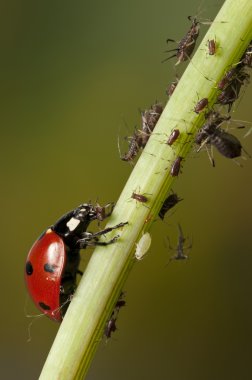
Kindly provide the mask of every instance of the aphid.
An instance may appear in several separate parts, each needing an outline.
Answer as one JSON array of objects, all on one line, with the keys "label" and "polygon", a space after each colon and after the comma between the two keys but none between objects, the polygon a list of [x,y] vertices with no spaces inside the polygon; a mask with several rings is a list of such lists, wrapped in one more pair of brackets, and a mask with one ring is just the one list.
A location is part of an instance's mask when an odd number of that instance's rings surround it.
[{"label": "aphid", "polygon": [[170,146],[174,144],[174,143],[177,139],[179,137],[180,133],[179,129],[174,129],[171,133],[166,143]]},{"label": "aphid", "polygon": [[179,198],[177,194],[176,193],[172,193],[167,197],[163,203],[158,215],[161,219],[162,221],[164,218],[166,213],[172,208],[179,202],[183,200],[184,199]]},{"label": "aphid", "polygon": [[[112,201],[112,203],[109,203],[104,206],[102,206],[98,203],[96,203],[96,205],[94,207],[96,213],[96,217],[98,221],[102,221],[111,215],[115,205]],[[108,208],[111,207],[111,208],[107,213],[106,210]]]},{"label": "aphid", "polygon": [[[213,130],[210,128],[204,130],[204,134],[205,133],[209,134],[204,143],[205,144],[210,144],[216,148],[219,152],[220,153],[227,158],[235,158],[241,156],[242,145],[241,144],[238,138],[220,128]],[[197,150],[199,151],[201,147]]]},{"label": "aphid", "polygon": [[118,309],[118,310],[122,307],[126,305],[126,301],[121,299],[119,299],[116,304],[116,309]]},{"label": "aphid", "polygon": [[227,85],[233,80],[236,75],[237,69],[237,67],[233,67],[225,73],[224,77],[218,82],[217,87],[218,89],[223,90],[224,90]]},{"label": "aphid", "polygon": [[194,112],[198,114],[204,110],[208,105],[208,99],[206,98],[201,98],[203,99],[199,100],[197,104],[195,105]]},{"label": "aphid", "polygon": [[246,72],[237,70],[236,72],[236,76],[230,81],[226,87],[225,87],[217,98],[216,102],[217,104],[228,105],[228,111],[229,113],[231,109],[234,102],[238,99],[241,88],[241,86],[246,82],[244,81],[248,81],[250,76]]},{"label": "aphid", "polygon": [[117,311],[118,313],[120,309],[120,308],[125,306],[126,305],[126,301],[123,299],[124,295],[124,292],[121,292],[119,297],[116,303],[115,308]]},{"label": "aphid", "polygon": [[[166,51],[167,52],[171,52],[175,51],[177,52],[173,55],[165,59],[163,62],[171,58],[175,57],[179,58],[176,64],[177,65],[181,62],[188,60],[192,53],[194,49],[196,42],[197,39],[199,35],[199,23],[196,18],[192,18],[191,16],[188,16],[188,18],[192,23],[191,27],[187,33],[180,41],[177,48]],[[166,42],[176,42],[175,40],[171,39],[167,39]]]},{"label": "aphid", "polygon": [[181,162],[184,159],[180,156],[178,156],[172,164],[170,171],[171,176],[178,176],[180,170]]},{"label": "aphid", "polygon": [[126,305],[126,301],[122,299],[122,298],[124,294],[122,291],[121,293],[113,311],[109,319],[106,324],[104,331],[104,334],[108,340],[111,336],[111,334],[117,330],[116,323],[120,309],[120,308],[125,306]]},{"label": "aphid", "polygon": [[[198,153],[205,144],[209,144],[213,146],[224,156],[228,158],[233,158],[241,156],[242,146],[239,140],[233,135],[223,130],[220,126],[225,120],[229,120],[231,117],[223,117],[218,113],[213,111],[209,113],[207,121],[199,131],[195,138],[195,142],[200,145],[197,151]],[[212,164],[213,162],[211,158]]]},{"label": "aphid", "polygon": [[113,317],[114,313],[115,312],[113,312],[110,319],[107,321],[104,331],[104,335],[105,335],[107,339],[111,338],[111,334],[117,330],[116,323],[117,318]]},{"label": "aphid", "polygon": [[183,260],[188,259],[188,255],[185,254],[185,250],[193,248],[192,247],[192,243],[190,243],[186,248],[184,245],[185,241],[186,243],[186,238],[184,237],[182,229],[180,224],[178,222],[178,232],[179,230],[178,237],[178,243],[176,248],[173,248],[170,244],[169,238],[167,238],[169,243],[169,248],[172,250],[176,250],[176,254],[170,258],[170,262],[172,260]]},{"label": "aphid", "polygon": [[252,68],[252,40],[248,48],[245,52],[242,58],[241,62],[246,66],[250,68]]},{"label": "aphid", "polygon": [[178,77],[176,77],[176,81],[174,81],[167,87],[166,91],[166,95],[170,97],[171,97],[171,96],[175,90],[177,86],[179,81]]},{"label": "aphid", "polygon": [[224,116],[220,115],[217,111],[211,110],[205,115],[206,119],[206,123],[202,126],[204,127],[200,128],[195,138],[195,142],[199,145],[205,140],[209,137],[209,134],[214,132],[217,128],[219,128],[224,121],[230,120],[231,116]]},{"label": "aphid", "polygon": [[163,107],[160,103],[156,103],[152,105],[150,109],[144,110],[141,115],[142,119],[142,131],[150,135],[153,130],[155,127],[160,116],[163,111]]},{"label": "aphid", "polygon": [[[142,119],[142,129],[134,132],[133,136],[128,137],[129,145],[128,151],[122,157],[120,153],[120,157],[123,161],[133,161],[140,149],[143,149],[147,143],[152,132],[155,127],[158,120],[163,110],[163,106],[159,103],[156,103],[152,105],[150,109],[143,111],[141,115]],[[118,143],[118,148],[120,152],[119,141]]]},{"label": "aphid", "polygon": [[131,196],[131,198],[137,200],[139,202],[144,203],[148,202],[148,198],[142,194],[137,193],[133,192]]},{"label": "aphid", "polygon": [[[129,148],[127,153],[120,157],[122,161],[131,161],[135,158],[139,151],[140,146],[139,145],[139,138],[137,130],[132,137],[129,137]],[[119,148],[119,144],[118,142],[118,146]],[[119,150],[120,152],[120,149]]]},{"label": "aphid", "polygon": [[149,233],[147,231],[141,238],[139,241],[136,245],[135,258],[138,260],[142,260],[145,255],[148,251],[150,247],[151,243],[151,237]]},{"label": "aphid", "polygon": [[208,40],[207,47],[208,45],[208,54],[211,55],[215,55],[217,48],[216,39],[211,39],[213,40]]}]

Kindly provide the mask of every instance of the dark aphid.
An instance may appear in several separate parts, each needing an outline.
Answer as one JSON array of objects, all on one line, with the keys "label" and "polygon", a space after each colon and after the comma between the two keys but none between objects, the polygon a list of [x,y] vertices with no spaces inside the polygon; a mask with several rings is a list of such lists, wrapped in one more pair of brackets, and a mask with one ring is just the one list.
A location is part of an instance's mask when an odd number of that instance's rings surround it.
[{"label": "dark aphid", "polygon": [[116,324],[116,320],[118,320],[113,316],[114,314],[114,312],[113,312],[110,319],[107,321],[104,331],[104,335],[105,335],[107,339],[111,338],[111,334],[117,330]]},{"label": "dark aphid", "polygon": [[124,292],[121,292],[119,297],[116,303],[115,308],[117,311],[118,313],[120,309],[120,308],[125,306],[126,305],[126,301],[123,299],[124,295]]},{"label": "dark aphid", "polygon": [[212,136],[210,141],[213,146],[224,156],[228,158],[233,158],[242,156],[241,155],[242,147],[240,142],[238,138],[237,138],[233,135],[224,131],[223,129],[219,128]]},{"label": "dark aphid", "polygon": [[180,156],[178,156],[172,164],[170,171],[171,176],[176,177],[174,176],[178,176],[180,170],[181,162],[184,159]]},{"label": "dark aphid", "polygon": [[237,71],[237,67],[234,67],[232,68],[226,72],[222,79],[219,82],[217,86],[218,89],[220,90],[224,90],[227,85],[235,78]]},{"label": "dark aphid", "polygon": [[172,208],[179,202],[183,200],[177,196],[179,195],[175,194],[177,193],[172,193],[167,197],[163,203],[158,215],[161,219],[162,221],[164,218],[166,213]]},{"label": "dark aphid", "polygon": [[249,80],[249,74],[248,74],[242,70],[236,70],[236,75],[224,89],[217,98],[216,102],[217,104],[228,105],[228,111],[229,113],[231,109],[234,102],[238,99],[241,88],[244,83]]},{"label": "dark aphid", "polygon": [[117,330],[116,323],[120,309],[120,308],[125,306],[126,305],[126,301],[122,299],[124,295],[124,294],[122,291],[117,301],[114,309],[109,319],[106,324],[104,331],[104,334],[108,340],[111,336],[111,334]]},{"label": "dark aphid", "polygon": [[229,119],[229,117],[223,117],[216,112],[213,111],[208,117],[207,121],[199,131],[196,137],[195,142],[200,145],[197,152],[206,144],[212,145],[224,156],[228,158],[233,158],[241,156],[242,147],[240,141],[233,135],[223,130],[220,126],[224,121]]},{"label": "dark aphid", "polygon": [[178,129],[174,129],[171,133],[166,143],[170,146],[174,144],[175,140],[176,141],[180,134],[180,131]]},{"label": "dark aphid", "polygon": [[202,126],[204,127],[200,128],[195,138],[195,141],[199,146],[202,142],[207,143],[205,141],[209,136],[210,134],[214,133],[217,128],[219,128],[224,121],[230,120],[231,116],[224,116],[213,110],[211,110],[205,115],[206,119],[206,123]]},{"label": "dark aphid", "polygon": [[[173,55],[165,59],[163,62],[171,58],[176,57],[178,58],[176,65],[180,63],[181,62],[188,60],[192,53],[194,49],[196,42],[197,39],[199,35],[199,23],[196,18],[192,18],[191,16],[188,16],[188,18],[192,23],[191,27],[187,33],[181,40],[178,44],[177,48],[166,51],[167,52],[171,52],[175,51],[177,52]],[[175,40],[171,39],[167,39],[166,42],[176,42]]]},{"label": "dark aphid", "polygon": [[208,40],[208,54],[211,55],[215,55],[217,48],[216,40],[214,39],[212,40]]},{"label": "dark aphid", "polygon": [[199,100],[197,104],[195,105],[194,112],[198,114],[204,110],[208,105],[208,99],[206,98],[201,98],[203,99]]},{"label": "dark aphid", "polygon": [[178,224],[178,232],[179,230],[178,239],[178,243],[176,248],[173,248],[170,244],[169,238],[167,238],[169,243],[169,249],[176,251],[176,254],[170,258],[170,262],[172,260],[183,260],[188,259],[188,255],[185,254],[185,250],[191,249],[192,247],[192,243],[190,243],[186,248],[184,245],[186,241],[186,238],[185,238],[181,227],[179,223]]},{"label": "dark aphid", "polygon": [[133,192],[131,198],[136,200],[142,203],[144,203],[148,202],[148,198],[142,194],[137,193]]},{"label": "dark aphid", "polygon": [[125,306],[126,305],[126,301],[121,299],[119,299],[116,304],[116,307],[119,311],[120,308]]}]

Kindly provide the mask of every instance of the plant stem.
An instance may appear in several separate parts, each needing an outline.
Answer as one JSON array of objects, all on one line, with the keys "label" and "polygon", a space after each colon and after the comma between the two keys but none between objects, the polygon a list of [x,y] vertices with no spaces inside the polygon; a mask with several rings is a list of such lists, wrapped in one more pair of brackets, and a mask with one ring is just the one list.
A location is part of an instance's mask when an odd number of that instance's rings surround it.
[{"label": "plant stem", "polygon": [[[106,320],[110,317],[111,313],[134,262],[135,244],[145,231],[149,229],[170,189],[174,179],[170,174],[170,168],[178,156],[183,157],[182,166],[191,147],[195,134],[204,122],[204,114],[196,114],[193,110],[199,99],[208,98],[210,109],[218,95],[216,85],[230,66],[238,62],[252,38],[252,5],[251,0],[227,0],[224,4],[187,68],[176,89],[166,106],[147,145],[137,163],[117,203],[109,222],[109,226],[128,221],[130,223],[119,231],[120,237],[116,243],[105,247],[97,247],[94,252],[62,323],[41,374],[40,380],[58,380],[83,379],[89,367],[97,347],[102,337]],[[206,42],[216,38],[219,48],[216,55],[208,56]],[[165,142],[174,128],[179,129],[180,135],[178,142],[170,147]],[[130,198],[133,191],[147,195],[148,201],[145,205]],[[107,238],[113,237],[117,232],[113,231]]]}]

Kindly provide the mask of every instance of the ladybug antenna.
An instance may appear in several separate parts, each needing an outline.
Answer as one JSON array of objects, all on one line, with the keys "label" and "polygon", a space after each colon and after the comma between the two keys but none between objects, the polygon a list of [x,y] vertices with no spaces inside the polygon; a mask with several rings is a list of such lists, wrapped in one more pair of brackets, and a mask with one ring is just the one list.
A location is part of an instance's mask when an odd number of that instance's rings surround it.
[{"label": "ladybug antenna", "polygon": [[120,143],[120,136],[121,126],[119,126],[118,129],[117,144],[120,158],[120,160],[122,156],[121,152]]}]

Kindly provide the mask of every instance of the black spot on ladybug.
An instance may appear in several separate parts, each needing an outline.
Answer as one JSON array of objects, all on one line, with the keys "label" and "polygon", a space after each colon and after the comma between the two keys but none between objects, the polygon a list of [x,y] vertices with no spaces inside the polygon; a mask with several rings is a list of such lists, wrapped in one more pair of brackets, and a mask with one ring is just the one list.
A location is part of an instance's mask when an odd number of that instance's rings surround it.
[{"label": "black spot on ladybug", "polygon": [[33,267],[30,261],[29,260],[26,264],[26,274],[28,275],[32,275],[33,271]]},{"label": "black spot on ladybug", "polygon": [[42,302],[40,302],[38,303],[40,307],[44,310],[50,310],[51,309],[50,306],[49,306]]},{"label": "black spot on ladybug", "polygon": [[45,265],[44,263],[44,268],[45,272],[54,273],[55,269],[55,266],[48,263],[46,263]]}]

